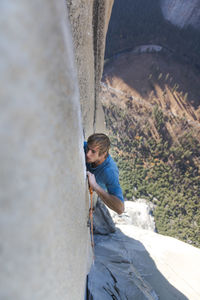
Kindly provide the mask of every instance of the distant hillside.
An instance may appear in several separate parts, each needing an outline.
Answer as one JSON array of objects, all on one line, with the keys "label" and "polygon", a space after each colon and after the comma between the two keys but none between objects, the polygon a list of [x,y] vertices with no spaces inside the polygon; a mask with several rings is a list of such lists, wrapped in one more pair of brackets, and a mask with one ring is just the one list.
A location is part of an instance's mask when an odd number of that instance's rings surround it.
[{"label": "distant hillside", "polygon": [[194,67],[176,61],[174,57],[165,52],[156,53],[147,53],[135,54],[130,52],[119,56],[109,61],[105,67],[101,95],[107,125],[113,146],[112,154],[117,162],[120,170],[120,179],[125,197],[130,200],[134,197],[146,197],[155,204],[154,215],[158,232],[178,238],[194,245],[200,247],[200,151],[200,92],[199,87],[200,75]]},{"label": "distant hillside", "polygon": [[[159,44],[168,48],[176,55],[176,60],[178,59],[182,61],[188,62],[200,70],[200,33],[197,29],[199,25],[200,4],[195,0],[191,0],[189,4],[185,0],[181,1],[163,0],[115,0],[109,25],[106,42],[106,47],[105,58],[109,58],[118,53],[126,51],[142,44]],[[179,28],[165,19],[164,15],[168,20],[175,21],[183,27]],[[196,24],[196,29],[190,25],[190,21],[194,24]],[[178,13],[182,16],[177,17]],[[187,26],[184,27],[184,21]],[[188,14],[189,11],[190,17]]]},{"label": "distant hillside", "polygon": [[199,0],[189,0],[191,1],[185,0],[160,0],[162,11],[165,19],[169,20],[172,24],[175,24],[181,28],[186,27],[189,25],[199,30],[200,28],[200,4]]}]

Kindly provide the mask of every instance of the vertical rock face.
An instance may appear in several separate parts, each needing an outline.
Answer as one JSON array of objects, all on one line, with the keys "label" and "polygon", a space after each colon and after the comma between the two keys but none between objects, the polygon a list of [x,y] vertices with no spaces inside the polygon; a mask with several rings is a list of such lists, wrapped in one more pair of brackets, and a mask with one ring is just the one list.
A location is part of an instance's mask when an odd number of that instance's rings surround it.
[{"label": "vertical rock face", "polygon": [[94,73],[95,75],[94,64],[93,39],[93,10],[92,1],[82,1],[77,0],[73,1],[66,1],[67,4],[71,26],[71,29],[73,37],[73,46],[76,62],[78,66],[78,75],[80,94],[81,106],[84,129],[86,134],[91,134],[93,131],[94,105],[94,92],[95,80]]},{"label": "vertical rock face", "polygon": [[194,0],[190,1],[184,0],[161,0],[161,6],[163,14],[164,17],[173,24],[178,26],[182,28],[187,26],[190,25],[197,29],[200,29],[200,4],[199,0]]},{"label": "vertical rock face", "polygon": [[[87,225],[88,208],[87,185],[85,178],[85,164],[83,150],[83,128],[81,123],[80,94],[83,111],[84,128],[86,132],[92,131],[94,120],[95,93],[97,82],[100,77],[100,67],[103,54],[103,43],[101,53],[96,61],[98,46],[93,50],[94,1],[72,1],[68,1],[68,7],[63,0],[25,1],[16,2],[10,1],[1,1],[0,42],[1,57],[0,62],[0,99],[1,103],[0,120],[0,188],[1,192],[0,199],[0,266],[0,299],[33,299],[83,299],[88,268],[88,249],[90,244]],[[111,0],[104,10],[105,16],[101,15],[102,28],[101,43],[105,35],[107,7],[111,7]],[[68,9],[73,33],[72,40],[70,23],[68,20]],[[74,58],[74,45],[76,49],[76,62]]]},{"label": "vertical rock face", "polygon": [[85,136],[87,136],[94,132],[97,129],[101,130],[101,125],[100,123],[102,114],[98,96],[99,92],[101,76],[102,76],[104,56],[105,44],[105,38],[113,4],[113,0],[96,0],[92,1],[78,0],[73,1],[67,0],[67,4],[72,31],[73,39],[73,43],[76,61],[78,68],[78,77],[79,83],[82,118]]}]

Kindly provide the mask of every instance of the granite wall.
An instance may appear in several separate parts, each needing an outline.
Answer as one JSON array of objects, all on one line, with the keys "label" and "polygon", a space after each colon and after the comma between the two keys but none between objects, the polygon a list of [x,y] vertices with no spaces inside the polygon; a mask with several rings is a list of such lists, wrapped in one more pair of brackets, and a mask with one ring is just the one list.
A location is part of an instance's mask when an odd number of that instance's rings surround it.
[{"label": "granite wall", "polygon": [[99,99],[100,82],[103,69],[105,45],[105,38],[114,0],[77,0],[73,1],[67,0],[67,5],[69,13],[69,17],[72,27],[73,43],[76,63],[78,67],[78,76],[80,91],[80,97],[82,116],[82,120],[84,131],[84,136],[88,137],[92,133],[95,131],[106,131],[103,122],[104,118],[102,108]]},{"label": "granite wall", "polygon": [[[84,299],[86,276],[90,266],[90,239],[87,224],[89,201],[88,197],[83,146],[83,132],[90,133],[94,131],[98,84],[101,74],[104,41],[109,12],[112,6],[112,1],[86,1],[69,1],[59,0],[29,1],[21,0],[16,2],[4,0],[0,3],[1,18],[0,25],[0,101],[1,105],[0,118],[0,161],[0,266],[0,299],[27,300],[52,299]],[[100,11],[95,9],[102,5],[104,9]],[[102,20],[94,26],[96,18]],[[101,43],[101,49],[97,49]]]}]

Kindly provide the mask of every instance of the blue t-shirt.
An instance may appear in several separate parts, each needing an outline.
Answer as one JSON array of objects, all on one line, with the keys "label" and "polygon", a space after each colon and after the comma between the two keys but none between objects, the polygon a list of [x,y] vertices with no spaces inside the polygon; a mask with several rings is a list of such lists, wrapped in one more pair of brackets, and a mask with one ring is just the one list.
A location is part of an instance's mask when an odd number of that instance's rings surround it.
[{"label": "blue t-shirt", "polygon": [[[104,162],[95,168],[92,167],[90,163],[86,163],[87,170],[93,174],[95,175],[96,181],[103,189],[108,191],[108,193],[115,196],[121,200],[123,203],[124,201],[123,195],[119,182],[119,175],[118,168],[116,164],[110,155],[108,155]],[[87,142],[84,142],[84,148],[86,154]]]}]

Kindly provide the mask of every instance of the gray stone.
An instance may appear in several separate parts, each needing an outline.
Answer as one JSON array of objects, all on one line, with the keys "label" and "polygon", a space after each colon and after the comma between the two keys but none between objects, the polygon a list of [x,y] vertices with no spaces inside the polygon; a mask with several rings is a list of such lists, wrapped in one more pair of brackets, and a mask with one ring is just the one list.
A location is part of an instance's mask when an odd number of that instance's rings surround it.
[{"label": "gray stone", "polygon": [[[113,1],[102,1],[96,9],[98,1],[70,1],[58,0],[12,1],[2,0],[0,4],[0,48],[1,52],[0,63],[0,101],[1,105],[0,118],[0,191],[0,252],[0,299],[12,300],[45,299],[51,300],[58,299],[84,299],[86,279],[91,260],[91,249],[87,220],[89,205],[83,147],[83,131],[90,133],[94,131],[98,86],[102,71],[105,33]],[[92,28],[97,17],[96,31]],[[80,97],[82,106],[83,124],[81,116]],[[96,43],[94,50],[94,36]]]},{"label": "gray stone", "polygon": [[125,201],[125,210],[123,214],[119,215],[113,211],[109,210],[113,220],[115,224],[132,225],[137,226],[141,228],[153,231],[156,231],[154,218],[153,216],[153,212],[154,208],[153,204],[145,199],[138,199],[134,201]]},{"label": "gray stone", "polygon": [[98,197],[96,205],[93,212],[93,216],[94,232],[96,234],[100,234],[104,235],[115,232],[115,225],[107,208]]},{"label": "gray stone", "polygon": [[104,116],[101,104],[99,100],[100,82],[102,76],[104,59],[105,43],[105,38],[111,13],[113,2],[113,0],[66,0],[72,31],[73,41],[76,63],[78,67],[78,76],[80,92],[80,97],[84,135],[87,137],[95,131],[106,131],[104,123]]},{"label": "gray stone", "polygon": [[[94,251],[95,259],[88,277],[88,300],[99,300],[103,299],[105,300],[116,299],[114,300],[126,299],[130,300],[135,299],[144,300],[148,299],[153,300],[157,300],[158,297],[150,285],[141,275],[145,268],[142,267],[143,263],[138,261],[139,256],[137,251],[145,251],[142,245],[135,243],[135,248],[133,244],[131,256],[128,255],[126,243],[130,243],[129,239],[124,236],[118,229],[115,233],[105,236],[95,235],[95,249]],[[134,265],[135,264],[134,259],[140,267],[140,273],[138,272]]]}]

